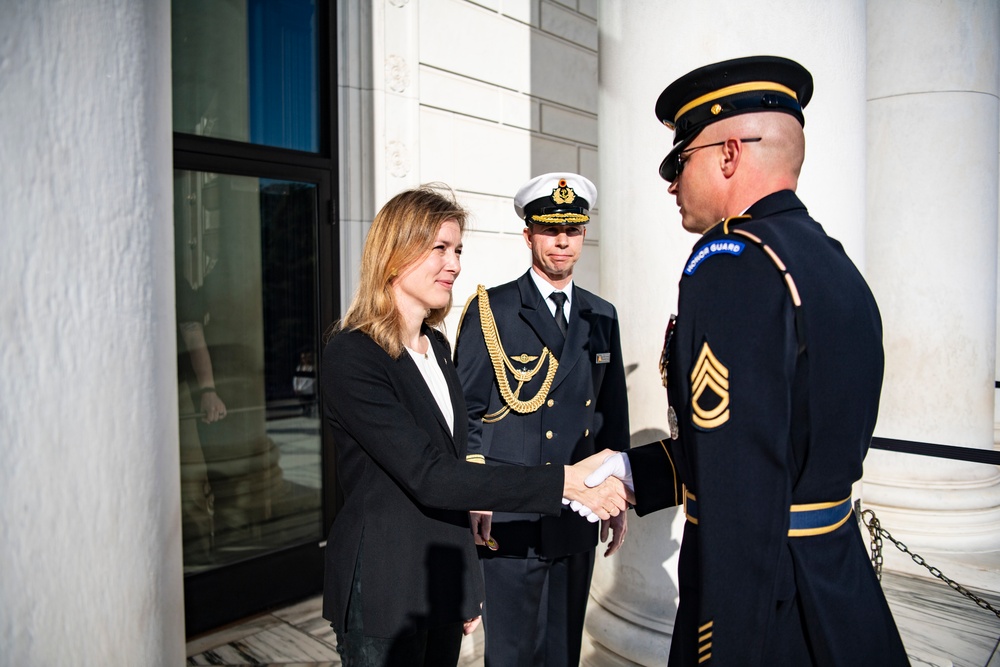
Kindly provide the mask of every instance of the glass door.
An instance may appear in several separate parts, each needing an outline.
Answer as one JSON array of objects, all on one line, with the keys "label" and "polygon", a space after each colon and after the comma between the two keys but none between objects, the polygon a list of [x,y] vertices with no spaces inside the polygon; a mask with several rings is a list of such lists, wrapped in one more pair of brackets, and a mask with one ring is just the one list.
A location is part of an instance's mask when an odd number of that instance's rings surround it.
[{"label": "glass door", "polygon": [[[325,537],[322,434],[317,377],[321,333],[319,231],[329,186],[325,178],[310,181],[177,169],[174,176],[176,301],[178,344],[177,367],[180,433],[183,556],[186,581],[189,634],[319,589],[322,581],[320,544]],[[298,562],[289,570],[277,573],[268,564],[273,556]],[[268,571],[265,582],[250,573]],[[247,597],[260,599],[240,605]],[[300,562],[290,554],[298,549]]]},{"label": "glass door", "polygon": [[332,183],[336,183],[334,5],[324,0],[171,0],[177,358],[186,626],[189,636],[321,591],[323,578],[323,539],[335,512],[336,490],[327,436],[321,424],[317,378],[322,332],[339,313],[339,246]]},{"label": "glass door", "polygon": [[318,214],[317,185],[309,183],[179,170],[175,173],[176,239],[176,281],[184,565],[186,573],[201,572],[305,542],[322,540],[321,438],[316,386],[316,363],[319,348],[315,232]]}]

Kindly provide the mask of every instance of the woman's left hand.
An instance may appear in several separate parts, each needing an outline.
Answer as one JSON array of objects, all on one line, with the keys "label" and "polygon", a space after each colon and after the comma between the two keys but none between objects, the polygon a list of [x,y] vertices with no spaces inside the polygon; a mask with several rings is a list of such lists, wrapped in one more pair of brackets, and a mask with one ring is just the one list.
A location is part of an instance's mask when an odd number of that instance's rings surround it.
[{"label": "woman's left hand", "polygon": [[[589,487],[584,481],[589,474],[585,462],[571,466],[564,466],[563,502],[592,522],[599,520],[607,520],[626,510],[628,505],[627,490],[621,480],[611,475],[597,486]],[[590,511],[585,513],[580,510],[580,506],[584,506]],[[577,501],[576,505],[571,501]]]},{"label": "woman's left hand", "polygon": [[472,634],[477,628],[481,622],[483,616],[478,616],[473,619],[463,622],[463,634],[468,635]]}]

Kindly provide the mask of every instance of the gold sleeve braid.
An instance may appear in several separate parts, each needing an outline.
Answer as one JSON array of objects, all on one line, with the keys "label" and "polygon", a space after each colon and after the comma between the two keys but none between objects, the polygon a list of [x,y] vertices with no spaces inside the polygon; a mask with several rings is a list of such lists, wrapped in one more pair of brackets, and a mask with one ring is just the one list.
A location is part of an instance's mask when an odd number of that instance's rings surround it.
[{"label": "gold sleeve braid", "polygon": [[[547,348],[543,348],[536,365],[531,370],[518,370],[510,362],[501,344],[495,321],[490,307],[488,293],[483,285],[477,286],[481,325],[487,350],[493,366],[501,398],[505,404],[504,408],[481,419],[485,423],[493,423],[505,417],[511,410],[521,414],[527,414],[535,411],[545,402],[558,367],[558,361]],[[536,375],[545,363],[547,358],[549,361],[546,376],[537,394],[529,400],[523,401],[518,398],[522,386]],[[512,390],[507,375],[508,369],[518,383],[516,389]]]}]

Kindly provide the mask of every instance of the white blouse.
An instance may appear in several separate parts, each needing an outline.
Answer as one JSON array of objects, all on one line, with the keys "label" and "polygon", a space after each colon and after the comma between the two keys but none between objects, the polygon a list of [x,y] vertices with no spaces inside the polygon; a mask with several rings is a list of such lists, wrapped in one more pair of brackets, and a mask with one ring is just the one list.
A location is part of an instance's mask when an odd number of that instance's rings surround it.
[{"label": "white blouse", "polygon": [[[442,370],[433,355],[433,348],[428,340],[426,354],[417,352],[406,346],[407,351],[420,371],[426,383],[438,405],[448,425],[450,434],[454,435],[454,412],[448,385]],[[421,337],[426,339],[426,335]]]}]

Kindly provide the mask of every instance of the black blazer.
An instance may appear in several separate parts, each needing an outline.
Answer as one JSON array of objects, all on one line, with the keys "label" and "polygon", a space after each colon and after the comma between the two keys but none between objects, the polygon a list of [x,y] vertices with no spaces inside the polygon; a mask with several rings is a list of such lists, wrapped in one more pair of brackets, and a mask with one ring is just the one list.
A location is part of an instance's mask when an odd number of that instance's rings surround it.
[{"label": "black blazer", "polygon": [[334,437],[338,479],[346,499],[330,530],[327,547],[323,616],[343,631],[355,567],[363,546],[361,580],[364,634],[385,638],[478,616],[484,595],[467,509],[491,509],[559,513],[564,472],[560,466],[499,470],[466,463],[465,404],[444,335],[426,328],[432,351],[447,379],[455,416],[455,435],[450,434],[443,416],[420,371],[406,352],[394,360],[367,335],[357,330],[339,332],[327,343],[321,364],[325,417]]},{"label": "black blazer", "polygon": [[[568,330],[565,340],[528,271],[515,281],[487,290],[502,348],[516,368],[533,368],[546,346],[559,361],[545,404],[529,414],[509,413],[501,419],[484,424],[483,418],[505,408],[484,339],[478,297],[471,300],[461,321],[456,347],[455,362],[468,406],[469,454],[492,466],[570,465],[605,448],[620,450],[627,448],[630,438],[626,384],[616,309],[611,303],[574,284]],[[495,513],[492,533],[500,545],[500,552],[483,555],[560,557],[594,548],[598,538],[597,526],[566,508],[559,517]],[[535,396],[545,379],[547,365],[520,389],[519,398],[523,401]],[[508,374],[512,390],[519,384]]]}]

